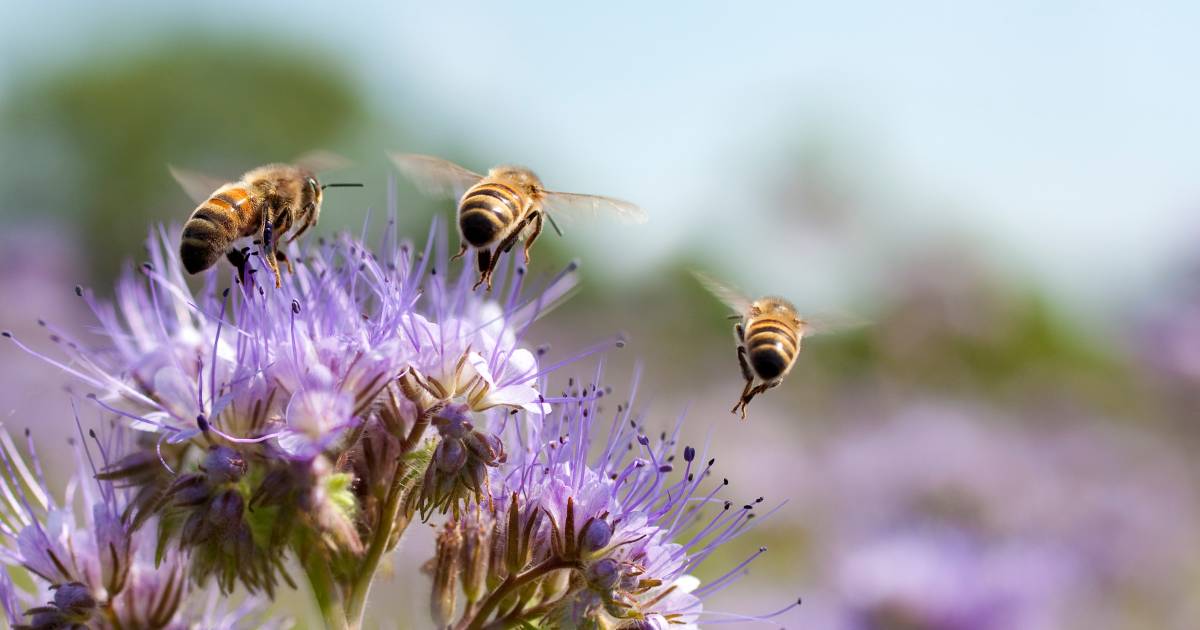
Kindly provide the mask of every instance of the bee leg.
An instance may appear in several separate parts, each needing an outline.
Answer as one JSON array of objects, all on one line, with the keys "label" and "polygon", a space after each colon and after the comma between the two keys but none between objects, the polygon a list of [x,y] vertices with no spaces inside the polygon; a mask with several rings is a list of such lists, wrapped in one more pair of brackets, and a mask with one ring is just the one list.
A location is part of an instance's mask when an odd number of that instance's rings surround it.
[{"label": "bee leg", "polygon": [[[744,343],[745,339],[744,331],[744,327],[742,323],[737,323],[734,327],[736,337],[739,343]],[[739,350],[744,352],[744,348],[739,348]]]},{"label": "bee leg", "polygon": [[277,263],[282,262],[286,268],[289,273],[294,273],[294,269],[290,260],[286,254],[281,250],[275,250],[275,256]]},{"label": "bee leg", "polygon": [[289,244],[297,239],[316,223],[315,214],[315,205],[310,202],[305,207],[303,213],[303,222],[287,241]]},{"label": "bee leg", "polygon": [[744,379],[749,383],[753,381],[753,373],[748,362],[746,354],[745,346],[739,345],[737,349],[737,354],[740,368]]},{"label": "bee leg", "polygon": [[749,390],[744,394],[742,399],[739,403],[741,407],[742,414],[742,418],[745,419],[745,415],[746,405],[757,395],[777,386],[782,382],[782,378],[777,379],[763,383]]},{"label": "bee leg", "polygon": [[493,258],[489,249],[479,249],[477,255],[477,261],[480,274],[479,279],[472,288],[473,291],[485,282],[487,282],[490,289],[491,283],[490,278],[493,265]]},{"label": "bee leg", "polygon": [[532,232],[524,244],[523,252],[525,265],[528,265],[530,261],[530,250],[533,244],[541,233],[543,226],[543,216],[541,212],[537,212],[534,216],[533,221],[533,228]]},{"label": "bee leg", "polygon": [[232,248],[227,252],[226,256],[228,260],[238,271],[237,278],[237,282],[243,282],[246,272],[249,248],[245,247],[240,249]]},{"label": "bee leg", "polygon": [[740,368],[745,381],[745,385],[737,403],[731,410],[731,414],[740,412],[741,418],[745,420],[745,407],[754,394],[751,394],[753,383],[753,374],[746,357],[746,351],[744,346],[739,345],[737,349],[737,354]]},{"label": "bee leg", "polygon": [[462,258],[465,254],[467,252],[468,248],[465,242],[460,244],[460,248],[458,252],[449,260],[453,261]]},{"label": "bee leg", "polygon": [[269,214],[265,211],[262,229],[262,258],[269,268],[274,274],[277,288],[281,287],[281,275],[276,257],[277,249],[277,244],[273,238],[275,229],[274,222],[265,215]]}]

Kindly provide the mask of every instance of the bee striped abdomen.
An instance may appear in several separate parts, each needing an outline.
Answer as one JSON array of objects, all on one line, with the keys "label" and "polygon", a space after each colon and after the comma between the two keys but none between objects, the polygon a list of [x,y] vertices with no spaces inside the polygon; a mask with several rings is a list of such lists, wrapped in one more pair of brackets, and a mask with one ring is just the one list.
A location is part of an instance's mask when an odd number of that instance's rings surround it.
[{"label": "bee striped abdomen", "polygon": [[762,318],[751,321],[746,331],[745,343],[749,356],[750,363],[757,375],[764,380],[771,380],[783,374],[794,360],[798,351],[799,340],[793,327],[782,321],[769,318]]},{"label": "bee striped abdomen", "polygon": [[485,182],[475,186],[465,194],[459,208],[459,224],[462,235],[469,244],[476,247],[484,247],[496,240],[503,234],[504,230],[513,224],[521,214],[522,198],[516,191],[504,184],[495,182]]},{"label": "bee striped abdomen", "polygon": [[215,194],[198,207],[185,224],[182,234],[180,256],[187,273],[197,273],[214,265],[242,232],[242,226],[246,225],[245,214],[250,205],[248,193],[239,187],[230,187]]}]

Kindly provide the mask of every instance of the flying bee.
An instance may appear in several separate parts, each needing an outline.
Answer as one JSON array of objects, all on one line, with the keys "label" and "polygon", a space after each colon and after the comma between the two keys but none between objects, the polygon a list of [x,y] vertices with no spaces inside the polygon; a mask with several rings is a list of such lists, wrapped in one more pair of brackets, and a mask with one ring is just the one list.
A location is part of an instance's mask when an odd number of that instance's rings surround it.
[{"label": "flying bee", "polygon": [[285,234],[295,226],[299,226],[287,242],[293,241],[318,223],[324,188],[363,185],[343,183],[320,185],[315,175],[317,171],[346,166],[346,160],[325,152],[313,152],[297,160],[295,164],[270,164],[247,171],[237,182],[227,182],[201,174],[170,167],[171,173],[193,200],[199,203],[183,227],[180,250],[181,260],[187,273],[194,274],[209,268],[224,254],[243,274],[248,249],[235,249],[232,244],[241,237],[255,237],[261,248],[259,254],[275,276],[276,287],[281,286],[280,262],[291,271],[291,263],[278,247]]},{"label": "flying bee", "polygon": [[855,318],[843,316],[834,318],[802,318],[792,303],[780,297],[765,296],[753,301],[734,287],[699,272],[692,272],[706,289],[736,312],[731,318],[739,320],[734,327],[737,343],[737,357],[745,385],[738,401],[730,411],[746,419],[746,406],[755,396],[779,385],[793,367],[804,337],[815,334],[833,332],[866,324]]},{"label": "flying bee", "polygon": [[480,276],[474,288],[486,283],[491,290],[493,272],[501,255],[510,251],[519,242],[523,242],[524,261],[528,264],[532,245],[539,236],[546,220],[561,235],[556,220],[588,215],[612,215],[626,222],[643,223],[646,219],[645,213],[632,203],[608,197],[548,191],[537,176],[527,168],[515,166],[498,166],[489,170],[486,176],[470,171],[451,162],[427,155],[407,154],[391,154],[391,158],[401,172],[413,180],[423,193],[435,196],[451,196],[458,199],[457,221],[461,244],[454,260],[464,255],[469,247],[477,250]]}]

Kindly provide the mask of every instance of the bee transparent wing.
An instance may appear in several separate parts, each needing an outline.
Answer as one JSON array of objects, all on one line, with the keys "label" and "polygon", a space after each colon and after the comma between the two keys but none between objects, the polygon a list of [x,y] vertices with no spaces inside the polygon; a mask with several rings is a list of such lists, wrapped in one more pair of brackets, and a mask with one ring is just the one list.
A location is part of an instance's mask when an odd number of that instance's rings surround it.
[{"label": "bee transparent wing", "polygon": [[217,190],[229,182],[229,180],[168,165],[168,169],[173,177],[180,185],[186,194],[196,203],[200,203],[206,200]]},{"label": "bee transparent wing", "polygon": [[398,169],[415,183],[420,191],[425,195],[458,199],[472,186],[481,180],[483,176],[446,160],[427,155],[394,153],[388,155]]},{"label": "bee transparent wing", "polygon": [[555,220],[569,220],[578,218],[615,217],[623,222],[639,224],[647,222],[647,215],[641,208],[630,202],[603,196],[546,191],[543,207]]},{"label": "bee transparent wing", "polygon": [[739,290],[700,271],[691,271],[703,287],[735,311],[738,315],[743,315],[749,312],[752,301]]},{"label": "bee transparent wing", "polygon": [[803,324],[803,332],[804,336],[835,334],[870,326],[872,322],[866,319],[848,313],[829,313],[825,312],[801,317]]},{"label": "bee transparent wing", "polygon": [[351,160],[333,152],[325,150],[313,150],[305,153],[293,160],[294,165],[314,173],[318,173],[348,168],[353,165]]}]

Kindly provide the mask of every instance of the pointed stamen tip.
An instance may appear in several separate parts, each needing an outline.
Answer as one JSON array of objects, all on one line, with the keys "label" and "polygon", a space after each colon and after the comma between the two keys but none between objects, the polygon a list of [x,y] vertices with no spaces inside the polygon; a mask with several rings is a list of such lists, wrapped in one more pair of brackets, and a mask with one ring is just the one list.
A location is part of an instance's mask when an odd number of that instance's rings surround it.
[{"label": "pointed stamen tip", "polygon": [[683,457],[686,462],[691,462],[694,460],[696,453],[694,448],[690,446],[685,446]]},{"label": "pointed stamen tip", "polygon": [[764,501],[764,497],[759,496],[755,501],[755,503],[760,503]]},{"label": "pointed stamen tip", "polygon": [[90,438],[96,439],[97,435],[94,429],[89,429],[88,434]]},{"label": "pointed stamen tip", "polygon": [[572,272],[577,270],[581,264],[580,259],[576,258],[577,259],[573,259],[567,264],[566,269],[567,272]]},{"label": "pointed stamen tip", "polygon": [[728,478],[723,478],[722,483],[722,485],[726,486],[729,485],[729,481]]},{"label": "pointed stamen tip", "polygon": [[644,435],[639,435],[637,438],[638,443],[646,447],[649,443],[649,438]]},{"label": "pointed stamen tip", "polygon": [[94,393],[89,393],[85,395],[85,399],[86,398],[90,400],[97,400],[97,395]]},{"label": "pointed stamen tip", "polygon": [[301,307],[297,299],[293,299],[291,305],[291,309],[293,314],[299,314],[301,311]]},{"label": "pointed stamen tip", "polygon": [[77,285],[74,287],[74,291],[77,297],[82,297],[83,293],[83,288],[81,285]]},{"label": "pointed stamen tip", "polygon": [[6,338],[12,338],[13,334],[9,331],[7,330],[3,330],[5,331],[0,331],[0,336],[2,336]]},{"label": "pointed stamen tip", "polygon": [[46,323],[44,319],[39,318],[38,320],[37,318],[37,324],[42,327],[46,327]]},{"label": "pointed stamen tip", "polygon": [[767,547],[765,546],[760,546],[759,548],[759,552],[762,553],[766,552],[767,551]]},{"label": "pointed stamen tip", "polygon": [[715,458],[711,458],[708,462],[707,464],[709,467],[713,466],[715,462]]},{"label": "pointed stamen tip", "polygon": [[209,424],[206,418],[202,413],[196,417],[196,421],[199,429],[203,432],[207,433],[209,429]]},{"label": "pointed stamen tip", "polygon": [[29,437],[31,434],[31,429],[27,427],[24,429],[24,433],[26,437]]},{"label": "pointed stamen tip", "polygon": [[141,266],[142,270],[146,272],[152,272],[154,268],[153,269],[153,265],[149,262],[143,262]]},{"label": "pointed stamen tip", "polygon": [[230,290],[227,286],[222,292],[222,296],[223,298],[227,298],[229,296]]},{"label": "pointed stamen tip", "polygon": [[669,464],[659,465],[658,471],[661,473],[668,473],[673,471],[673,466]]}]

